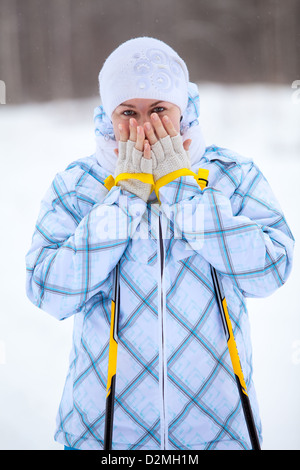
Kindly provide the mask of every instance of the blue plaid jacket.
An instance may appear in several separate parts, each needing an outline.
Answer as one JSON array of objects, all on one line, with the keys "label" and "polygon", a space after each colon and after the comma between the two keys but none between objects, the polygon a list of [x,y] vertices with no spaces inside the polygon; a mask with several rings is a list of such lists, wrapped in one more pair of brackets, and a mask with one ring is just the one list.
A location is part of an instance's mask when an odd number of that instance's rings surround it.
[{"label": "blue plaid jacket", "polygon": [[113,443],[113,449],[161,450],[250,449],[250,444],[211,277],[210,264],[220,273],[256,424],[261,440],[261,423],[252,377],[251,347],[246,297],[266,297],[285,283],[291,269],[294,240],[283,214],[265,178],[255,164],[226,149],[210,146],[198,164],[209,171],[209,186],[202,191],[193,176],[182,176],[162,187],[159,194],[161,205],[145,203],[134,195],[115,186],[110,191],[103,185],[108,174],[93,156],[77,161],[56,176],[42,203],[31,246],[27,256],[27,295],[34,304],[60,320],[74,315],[74,334],[69,369],[57,418],[56,440],[64,445],[81,449],[103,449],[111,306],[114,268],[120,260],[120,319]]}]

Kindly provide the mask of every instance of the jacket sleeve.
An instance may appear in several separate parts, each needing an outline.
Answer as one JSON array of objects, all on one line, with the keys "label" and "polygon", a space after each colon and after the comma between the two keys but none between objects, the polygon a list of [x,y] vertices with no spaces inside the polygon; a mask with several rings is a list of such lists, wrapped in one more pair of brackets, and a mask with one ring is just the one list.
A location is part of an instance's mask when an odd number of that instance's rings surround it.
[{"label": "jacket sleeve", "polygon": [[167,217],[173,214],[174,227],[179,237],[185,239],[193,250],[198,253],[218,271],[224,276],[228,277],[245,296],[254,297],[262,297],[267,296],[285,283],[291,271],[293,254],[294,239],[280,207],[268,183],[253,161],[251,165],[245,165],[246,169],[240,179],[240,183],[232,194],[226,193],[225,187],[207,187],[202,192],[193,176],[183,176],[161,188],[160,195],[162,206],[167,208]]},{"label": "jacket sleeve", "polygon": [[81,310],[87,301],[93,296],[105,288],[105,281],[120,259],[136,229],[146,208],[146,203],[134,195],[126,191],[122,193],[119,187],[112,188],[110,192],[102,185],[103,200],[92,205],[91,209],[83,216],[78,207],[78,199],[84,199],[84,203],[92,204],[84,194],[76,194],[75,187],[67,187],[65,179],[59,173],[54,180],[52,185],[42,202],[41,209],[37,222],[30,249],[26,256],[26,267],[27,271],[26,290],[28,298],[37,306],[60,320],[64,319]]}]

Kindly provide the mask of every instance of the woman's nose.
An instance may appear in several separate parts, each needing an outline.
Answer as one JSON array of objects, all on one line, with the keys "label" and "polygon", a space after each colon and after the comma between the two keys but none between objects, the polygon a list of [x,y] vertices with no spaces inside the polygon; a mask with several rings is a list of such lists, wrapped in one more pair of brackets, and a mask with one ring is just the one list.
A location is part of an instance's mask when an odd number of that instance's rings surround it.
[{"label": "woman's nose", "polygon": [[148,122],[150,122],[150,118],[147,114],[143,116],[140,116],[137,120],[137,125],[140,126],[144,127],[144,124]]}]

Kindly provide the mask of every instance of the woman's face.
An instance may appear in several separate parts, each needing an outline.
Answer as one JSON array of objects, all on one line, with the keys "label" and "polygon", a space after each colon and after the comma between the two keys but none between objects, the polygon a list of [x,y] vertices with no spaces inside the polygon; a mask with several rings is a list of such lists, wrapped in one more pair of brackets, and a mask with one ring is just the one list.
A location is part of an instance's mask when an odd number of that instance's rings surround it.
[{"label": "woman's face", "polygon": [[112,115],[112,120],[115,137],[118,142],[120,138],[118,126],[121,123],[129,133],[129,120],[133,117],[136,121],[138,126],[143,126],[147,123],[151,123],[150,117],[152,113],[157,113],[161,119],[165,114],[169,117],[178,133],[180,132],[180,119],[181,115],[179,107],[172,103],[163,101],[157,101],[150,99],[131,99],[119,105],[114,111]]}]

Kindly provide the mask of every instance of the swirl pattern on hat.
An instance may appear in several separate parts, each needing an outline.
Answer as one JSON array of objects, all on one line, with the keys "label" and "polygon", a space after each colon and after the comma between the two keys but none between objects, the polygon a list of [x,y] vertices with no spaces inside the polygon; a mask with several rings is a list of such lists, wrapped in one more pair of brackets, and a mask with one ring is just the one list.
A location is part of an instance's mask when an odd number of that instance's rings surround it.
[{"label": "swirl pattern on hat", "polygon": [[105,62],[99,74],[99,86],[102,103],[106,113],[110,118],[115,108],[124,101],[135,98],[155,99],[170,102],[178,106],[183,114],[188,102],[188,92],[189,74],[185,63],[173,49],[162,41],[154,38],[144,37],[131,39],[122,44],[112,52]]}]

